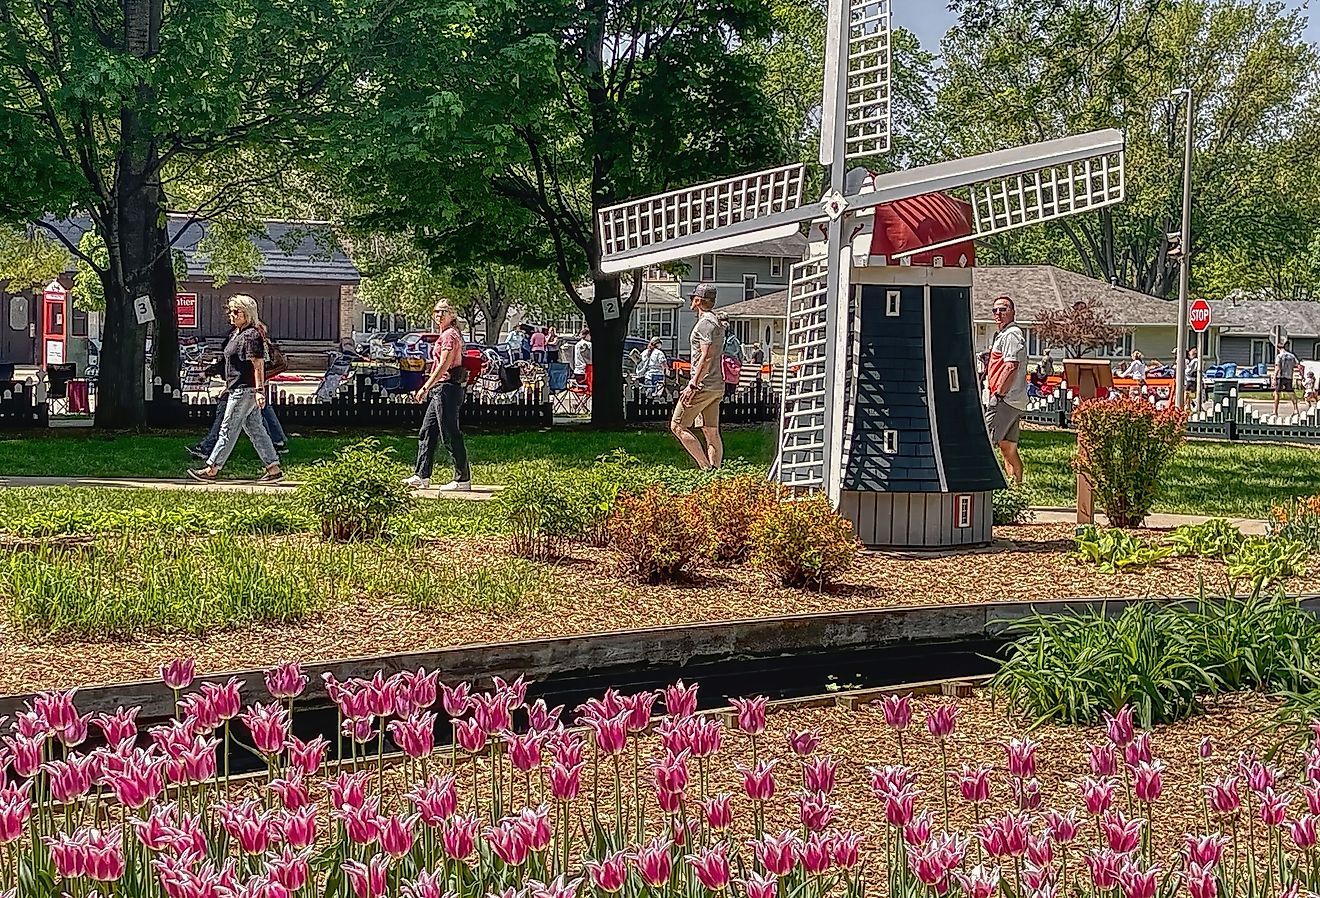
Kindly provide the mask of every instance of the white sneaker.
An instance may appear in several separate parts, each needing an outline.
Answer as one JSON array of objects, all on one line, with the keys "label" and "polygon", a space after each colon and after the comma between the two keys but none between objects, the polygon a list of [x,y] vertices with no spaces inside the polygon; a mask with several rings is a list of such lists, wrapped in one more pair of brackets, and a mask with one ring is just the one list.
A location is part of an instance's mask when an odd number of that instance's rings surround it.
[{"label": "white sneaker", "polygon": [[459,481],[455,480],[439,488],[439,492],[466,492],[472,490],[472,485],[470,481]]},{"label": "white sneaker", "polygon": [[431,480],[413,475],[401,481],[404,485],[412,489],[429,489]]}]

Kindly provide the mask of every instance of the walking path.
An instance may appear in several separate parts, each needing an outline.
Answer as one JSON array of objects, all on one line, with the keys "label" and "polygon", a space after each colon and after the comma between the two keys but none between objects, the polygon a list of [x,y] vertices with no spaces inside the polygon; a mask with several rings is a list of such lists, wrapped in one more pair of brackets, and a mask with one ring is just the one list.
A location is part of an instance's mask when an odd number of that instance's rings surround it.
[{"label": "walking path", "polygon": [[[254,494],[290,494],[299,484],[291,480],[269,485],[237,480],[201,483],[187,479],[114,478],[106,477],[48,477],[0,475],[0,488],[63,487],[87,487],[247,493]],[[441,493],[436,488],[416,491],[417,496],[434,499],[445,498],[472,501],[488,501],[499,491],[502,487],[478,485],[470,493]],[[1149,529],[1172,529],[1182,525],[1203,523],[1211,518],[1206,516],[1154,514],[1146,518],[1145,527]],[[1076,523],[1075,509],[1059,508],[1034,508],[1034,522],[1043,524]],[[1231,523],[1250,536],[1266,534],[1266,522],[1253,519],[1229,519]],[[1097,524],[1108,524],[1104,514],[1097,514]]]}]

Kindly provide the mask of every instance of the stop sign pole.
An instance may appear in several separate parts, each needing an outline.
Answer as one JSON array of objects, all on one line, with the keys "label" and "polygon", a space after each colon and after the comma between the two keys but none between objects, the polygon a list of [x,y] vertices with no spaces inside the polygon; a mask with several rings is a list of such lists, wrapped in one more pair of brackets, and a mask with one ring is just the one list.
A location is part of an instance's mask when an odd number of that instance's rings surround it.
[{"label": "stop sign pole", "polygon": [[1212,318],[1211,308],[1206,300],[1198,299],[1191,303],[1189,311],[1189,325],[1197,335],[1198,341],[1198,360],[1196,390],[1194,408],[1198,408],[1204,394],[1205,336],[1210,326]]}]

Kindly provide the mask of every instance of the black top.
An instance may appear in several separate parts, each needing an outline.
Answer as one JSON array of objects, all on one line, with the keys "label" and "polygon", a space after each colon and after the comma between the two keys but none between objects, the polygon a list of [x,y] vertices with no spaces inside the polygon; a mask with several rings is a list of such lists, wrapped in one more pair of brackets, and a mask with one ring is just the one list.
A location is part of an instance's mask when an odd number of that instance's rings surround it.
[{"label": "black top", "polygon": [[225,393],[240,387],[254,388],[256,384],[253,360],[265,358],[265,345],[260,333],[255,327],[249,325],[239,329],[233,330],[226,340],[222,355],[222,359],[225,382]]}]

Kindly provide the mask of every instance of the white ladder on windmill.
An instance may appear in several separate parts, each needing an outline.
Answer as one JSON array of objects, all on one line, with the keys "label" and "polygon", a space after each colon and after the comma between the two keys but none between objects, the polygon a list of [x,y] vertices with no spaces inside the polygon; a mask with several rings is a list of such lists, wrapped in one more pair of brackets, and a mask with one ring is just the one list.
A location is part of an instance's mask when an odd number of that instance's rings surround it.
[{"label": "white ladder on windmill", "polygon": [[811,490],[823,490],[825,457],[829,442],[826,419],[826,404],[831,389],[829,380],[832,366],[827,340],[826,317],[829,300],[826,283],[827,259],[817,258],[793,265],[791,273],[786,318],[786,327],[782,425],[779,455],[776,466],[777,479],[786,486]]}]

